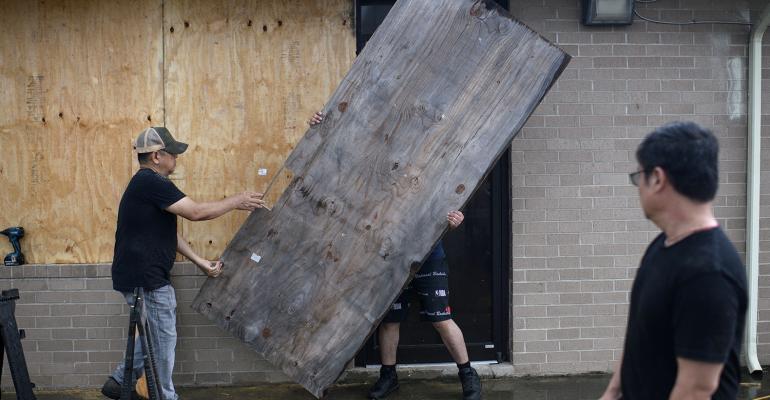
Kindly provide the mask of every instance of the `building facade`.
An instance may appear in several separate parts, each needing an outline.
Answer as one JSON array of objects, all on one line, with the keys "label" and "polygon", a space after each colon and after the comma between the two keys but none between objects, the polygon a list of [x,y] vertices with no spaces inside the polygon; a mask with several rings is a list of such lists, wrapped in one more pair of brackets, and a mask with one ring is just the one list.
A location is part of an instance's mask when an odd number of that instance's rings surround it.
[{"label": "building facade", "polygon": [[[745,251],[747,160],[747,72],[749,25],[687,22],[694,20],[751,23],[764,5],[764,1],[664,0],[636,5],[638,14],[650,19],[684,24],[657,23],[636,18],[629,26],[589,27],[581,25],[579,0],[510,0],[511,14],[574,56],[570,64],[511,146],[511,230],[510,313],[511,361],[516,375],[610,372],[622,349],[630,287],[644,247],[659,233],[640,211],[636,190],[626,176],[637,168],[633,152],[643,136],[656,127],[674,120],[691,120],[713,130],[720,140],[720,187],[715,204],[717,218],[742,255]],[[17,320],[28,335],[23,344],[32,379],[39,387],[99,386],[124,353],[128,310],[119,294],[111,290],[110,262],[86,256],[71,263],[67,257],[38,260],[35,264],[0,269],[0,288],[19,288],[22,294],[17,306]],[[188,307],[204,280],[191,264],[179,263],[173,277],[178,297],[178,346],[175,382],[180,385],[241,384],[286,380],[283,374]],[[770,363],[770,158],[770,151],[763,151],[762,170],[758,347],[761,363]],[[306,102],[293,90],[282,98],[283,110],[309,114],[333,88],[341,74],[329,74],[325,92]],[[344,35],[344,39],[328,41],[346,48],[332,55],[335,68],[343,72],[352,59],[353,34],[348,27],[326,35]],[[279,57],[285,68],[297,68],[297,58],[308,57],[290,36]],[[337,1],[335,10],[312,23],[351,23],[346,12],[354,7]],[[286,11],[285,22],[250,20],[243,25],[267,32],[294,24]],[[770,95],[770,39],[766,37],[763,56],[763,93]],[[770,147],[770,96],[763,104],[763,146]],[[301,126],[301,118],[284,116],[277,124],[293,133]],[[19,125],[10,118],[0,118],[0,141]],[[184,88],[180,70],[169,68],[170,88]],[[0,67],[13,53],[7,40],[0,54]],[[162,118],[179,121],[185,104]],[[46,184],[32,157],[31,175]],[[179,35],[188,23],[181,17],[173,23]],[[216,35],[221,26],[211,24],[201,34]],[[28,163],[24,157],[0,162],[10,172],[10,162]],[[25,83],[32,95],[38,90],[34,79]],[[34,101],[24,112],[38,118]],[[204,128],[179,122],[179,127],[194,131]],[[205,247],[208,237],[199,234],[195,239]],[[109,253],[109,235],[103,240]],[[67,109],[58,118],[68,119]]]}]

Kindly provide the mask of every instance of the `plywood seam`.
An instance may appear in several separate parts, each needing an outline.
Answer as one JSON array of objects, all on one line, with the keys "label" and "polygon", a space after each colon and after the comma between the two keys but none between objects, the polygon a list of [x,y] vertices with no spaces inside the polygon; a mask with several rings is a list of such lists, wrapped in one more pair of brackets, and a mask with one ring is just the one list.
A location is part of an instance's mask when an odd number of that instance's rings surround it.
[{"label": "plywood seam", "polygon": [[165,0],[161,0],[161,46],[161,66],[162,92],[162,104],[163,122],[163,126],[166,126],[167,122],[166,120],[167,116],[166,109],[167,92],[166,91],[166,82],[167,82],[165,73],[166,71],[166,38],[165,15]]}]

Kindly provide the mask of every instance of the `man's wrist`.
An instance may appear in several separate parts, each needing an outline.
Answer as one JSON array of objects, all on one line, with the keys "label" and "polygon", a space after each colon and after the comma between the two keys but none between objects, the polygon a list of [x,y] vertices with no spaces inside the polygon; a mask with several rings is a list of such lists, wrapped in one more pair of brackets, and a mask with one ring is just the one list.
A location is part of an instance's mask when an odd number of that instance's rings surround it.
[{"label": "man's wrist", "polygon": [[238,209],[239,201],[238,197],[240,196],[236,194],[231,196],[227,198],[228,202],[227,206],[229,211]]}]

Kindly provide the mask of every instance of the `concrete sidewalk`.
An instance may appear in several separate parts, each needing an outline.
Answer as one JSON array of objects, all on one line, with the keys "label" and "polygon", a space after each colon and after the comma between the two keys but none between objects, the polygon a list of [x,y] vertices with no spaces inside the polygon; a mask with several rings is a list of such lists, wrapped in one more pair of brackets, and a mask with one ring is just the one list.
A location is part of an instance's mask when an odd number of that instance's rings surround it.
[{"label": "concrete sidewalk", "polygon": [[[603,374],[540,378],[508,378],[483,380],[484,400],[511,400],[515,399],[530,400],[569,400],[598,399],[610,377]],[[291,384],[269,384],[249,387],[178,388],[181,400],[311,400],[315,398],[299,386]],[[390,396],[388,400],[434,400],[461,399],[460,386],[457,380],[443,378],[427,380],[402,379],[400,390]],[[331,400],[365,400],[370,382],[340,383],[332,387],[325,398]],[[98,390],[90,390],[46,391],[36,391],[37,399],[42,400],[104,400]],[[770,379],[765,378],[762,382],[754,381],[747,377],[742,385],[739,400],[751,400],[770,395]]]}]

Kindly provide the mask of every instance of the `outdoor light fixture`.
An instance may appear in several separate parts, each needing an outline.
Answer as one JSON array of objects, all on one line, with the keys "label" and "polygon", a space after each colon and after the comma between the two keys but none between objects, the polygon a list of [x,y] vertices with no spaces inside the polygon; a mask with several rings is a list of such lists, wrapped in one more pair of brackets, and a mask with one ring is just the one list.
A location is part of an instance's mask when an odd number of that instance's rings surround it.
[{"label": "outdoor light fixture", "polygon": [[583,25],[626,25],[631,24],[633,20],[634,0],[582,0],[583,14]]}]

